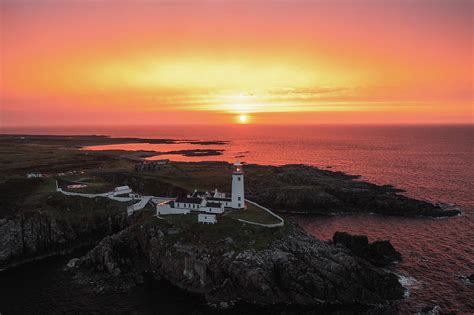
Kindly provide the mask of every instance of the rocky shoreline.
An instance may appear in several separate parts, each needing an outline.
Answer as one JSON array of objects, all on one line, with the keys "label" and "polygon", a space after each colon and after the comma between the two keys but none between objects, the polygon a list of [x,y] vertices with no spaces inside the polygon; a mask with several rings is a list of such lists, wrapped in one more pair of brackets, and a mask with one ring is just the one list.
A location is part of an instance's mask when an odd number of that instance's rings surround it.
[{"label": "rocky shoreline", "polygon": [[274,210],[281,213],[326,215],[372,213],[395,216],[414,217],[431,217],[435,218],[456,216],[462,214],[461,210],[455,207],[450,207],[410,198],[400,193],[404,191],[389,185],[378,185],[358,180],[359,176],[348,175],[344,173],[319,169],[315,167],[304,165],[286,165],[277,167],[271,166],[247,165],[246,170],[250,174],[253,168],[269,168],[270,176],[260,176],[255,178],[247,176],[247,187],[251,187],[245,192],[249,198]]},{"label": "rocky shoreline", "polygon": [[[131,227],[117,234],[105,238],[93,249],[83,257],[72,260],[67,269],[74,273],[77,282],[85,284],[93,282],[96,291],[113,290],[127,290],[143,281],[144,274],[165,278],[173,284],[186,290],[204,296],[210,305],[226,307],[235,303],[244,303],[262,306],[285,305],[303,307],[311,307],[356,305],[369,306],[385,305],[403,298],[404,290],[396,276],[373,265],[366,260],[355,255],[348,249],[315,239],[296,226],[291,225],[282,237],[278,237],[261,248],[246,247],[238,250],[233,246],[238,241],[228,237],[217,240],[207,246],[201,244],[170,242],[181,234],[170,233],[174,226],[163,225],[155,219],[146,223]],[[245,225],[242,232],[247,233]]]}]

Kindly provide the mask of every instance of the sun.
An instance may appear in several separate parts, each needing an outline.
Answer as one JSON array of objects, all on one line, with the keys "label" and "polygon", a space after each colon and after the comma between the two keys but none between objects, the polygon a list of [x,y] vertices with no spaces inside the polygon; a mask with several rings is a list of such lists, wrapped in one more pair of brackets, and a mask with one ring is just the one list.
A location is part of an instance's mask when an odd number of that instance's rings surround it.
[{"label": "sun", "polygon": [[241,124],[245,124],[249,122],[249,117],[246,115],[239,115],[238,118],[239,123]]}]

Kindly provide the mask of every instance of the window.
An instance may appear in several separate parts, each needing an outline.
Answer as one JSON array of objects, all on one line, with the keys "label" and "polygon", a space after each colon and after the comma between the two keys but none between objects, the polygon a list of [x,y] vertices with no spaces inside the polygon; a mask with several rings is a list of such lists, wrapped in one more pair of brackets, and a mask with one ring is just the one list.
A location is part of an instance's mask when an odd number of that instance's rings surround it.
[{"label": "window", "polygon": [[241,207],[241,203],[238,203],[238,207],[240,208]]},{"label": "window", "polygon": [[238,200],[241,201],[241,197],[239,195]]},{"label": "window", "polygon": [[238,181],[242,180],[241,179],[241,177],[237,177]]}]

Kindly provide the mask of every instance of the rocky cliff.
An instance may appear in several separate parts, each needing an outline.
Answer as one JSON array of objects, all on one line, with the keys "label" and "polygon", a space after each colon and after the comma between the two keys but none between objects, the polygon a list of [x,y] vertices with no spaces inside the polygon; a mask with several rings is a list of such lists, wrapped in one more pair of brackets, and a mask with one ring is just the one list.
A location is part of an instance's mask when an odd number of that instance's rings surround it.
[{"label": "rocky cliff", "polygon": [[68,197],[58,194],[42,194],[38,196],[31,195],[27,200],[16,199],[16,202],[8,205],[4,204],[2,206],[9,206],[8,210],[2,207],[2,212],[9,215],[0,216],[0,270],[16,264],[73,249],[88,244],[93,244],[107,235],[115,233],[123,229],[128,225],[126,213],[122,205],[103,198],[92,199],[76,197]]},{"label": "rocky cliff", "polygon": [[[301,229],[292,225],[273,231],[266,229],[259,229],[243,225],[236,228],[239,233],[217,234],[215,230],[206,231],[206,227],[200,228],[192,234],[173,225],[154,218],[144,224],[133,226],[115,235],[107,237],[84,257],[71,261],[69,265],[75,273],[77,282],[87,283],[94,282],[98,290],[114,288],[126,289],[138,282],[144,273],[166,278],[174,284],[186,290],[202,294],[209,303],[221,306],[238,301],[262,306],[277,305],[317,306],[326,305],[370,305],[383,304],[403,297],[404,291],[396,276],[373,266],[365,260],[354,255],[349,250],[316,239],[308,235]],[[212,234],[214,238],[207,238],[206,233]]]}]

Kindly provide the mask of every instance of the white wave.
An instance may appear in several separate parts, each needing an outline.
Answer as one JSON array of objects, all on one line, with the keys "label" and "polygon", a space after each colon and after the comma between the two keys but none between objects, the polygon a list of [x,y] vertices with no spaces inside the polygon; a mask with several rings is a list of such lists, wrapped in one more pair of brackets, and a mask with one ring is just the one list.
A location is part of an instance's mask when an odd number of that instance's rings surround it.
[{"label": "white wave", "polygon": [[408,297],[410,293],[410,290],[418,287],[420,282],[413,277],[399,274],[395,274],[398,276],[398,280],[401,285],[406,289],[405,293],[405,297]]}]

